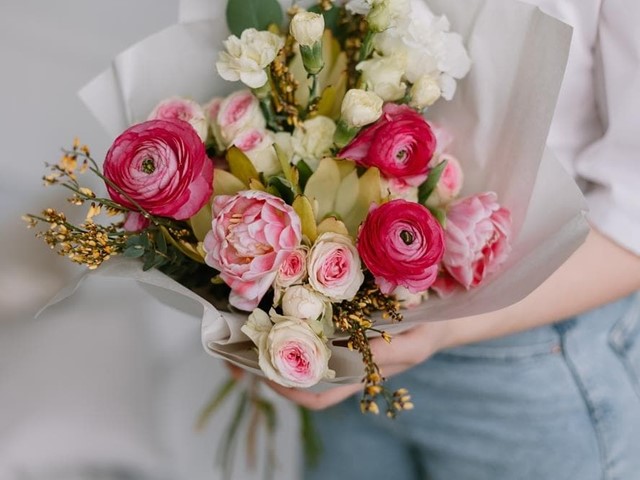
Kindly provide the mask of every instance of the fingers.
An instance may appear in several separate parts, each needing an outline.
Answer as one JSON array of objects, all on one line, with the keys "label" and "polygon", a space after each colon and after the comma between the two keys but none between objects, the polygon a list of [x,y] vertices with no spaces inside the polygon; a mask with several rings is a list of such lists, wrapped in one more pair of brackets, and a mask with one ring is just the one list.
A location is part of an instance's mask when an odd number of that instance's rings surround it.
[{"label": "fingers", "polygon": [[316,393],[305,390],[284,387],[271,381],[264,381],[268,386],[280,395],[297,404],[312,410],[322,410],[341,402],[356,393],[363,389],[361,384],[342,385],[331,389],[324,392]]},{"label": "fingers", "polygon": [[370,343],[375,362],[382,368],[388,365],[409,367],[420,363],[428,358],[434,351],[433,347],[434,343],[432,335],[433,331],[432,324],[423,324],[401,333],[393,335],[391,343],[388,343],[381,338],[370,339]]},{"label": "fingers", "polygon": [[234,379],[238,381],[242,379],[245,373],[243,369],[231,363],[225,361],[224,363],[230,374]]}]

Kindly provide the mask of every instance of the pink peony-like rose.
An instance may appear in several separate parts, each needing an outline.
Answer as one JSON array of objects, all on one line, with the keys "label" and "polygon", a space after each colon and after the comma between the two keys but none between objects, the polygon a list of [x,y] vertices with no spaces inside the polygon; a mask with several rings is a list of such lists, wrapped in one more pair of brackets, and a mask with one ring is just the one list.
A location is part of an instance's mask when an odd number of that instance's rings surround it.
[{"label": "pink peony-like rose", "polygon": [[436,148],[436,138],[429,125],[424,118],[408,106],[389,103],[384,106],[382,116],[375,123],[361,131],[339,154],[339,158],[351,159],[360,165],[367,167],[377,167],[384,177],[397,180],[411,186],[418,186],[426,180],[429,169],[429,163]]},{"label": "pink peony-like rose", "polygon": [[348,236],[330,232],[326,232],[319,236],[316,240],[308,255],[307,267],[310,285],[317,291],[321,293],[331,300],[336,302],[352,299],[358,291],[364,280],[360,259],[356,247]]},{"label": "pink peony-like rose", "polygon": [[266,121],[261,111],[258,99],[252,94],[250,90],[241,90],[231,94],[220,103],[217,115],[216,124],[223,142],[224,146],[228,146],[238,134],[248,129],[266,129]]},{"label": "pink peony-like rose", "polygon": [[399,286],[406,287],[411,293],[421,293],[426,291],[436,279],[438,271],[438,265],[444,253],[444,236],[443,229],[427,208],[419,204],[398,199],[372,208],[361,227],[358,237],[358,250],[365,265],[374,276],[381,291],[386,294],[390,294]]},{"label": "pink peony-like rose", "polygon": [[321,380],[335,377],[335,372],[329,369],[328,364],[331,353],[319,331],[317,333],[309,323],[300,319],[276,314],[272,310],[270,318],[265,311],[257,309],[249,317],[247,322],[241,329],[256,345],[258,349],[259,366],[268,379],[286,387],[305,388],[313,386]]},{"label": "pink peony-like rose", "polygon": [[207,139],[209,126],[204,110],[199,104],[191,100],[179,97],[173,97],[161,101],[151,112],[147,120],[180,120],[189,123],[194,129],[203,142]]},{"label": "pink peony-like rose", "polygon": [[250,311],[256,307],[273,282],[281,265],[299,245],[301,240],[301,222],[294,210],[281,199],[265,192],[248,190],[232,196],[221,195],[214,197],[212,208],[212,229],[205,238],[204,243],[207,264],[220,271],[220,277],[231,289],[230,304],[242,310]]},{"label": "pink peony-like rose", "polygon": [[511,231],[511,219],[510,212],[505,208],[500,206],[497,201],[497,196],[493,191],[468,197],[452,203],[447,212],[447,225],[445,233],[446,246],[443,261],[444,266],[451,276],[467,289],[478,285],[484,280],[486,276],[496,271],[506,259],[511,249],[510,241]]},{"label": "pink peony-like rose", "polygon": [[104,175],[114,186],[107,184],[109,195],[117,202],[131,209],[136,209],[130,198],[151,214],[181,220],[189,218],[199,211],[209,199],[212,193],[213,163],[207,156],[202,142],[192,127],[184,121],[151,120],[132,126],[118,137],[108,151],[104,163]]}]

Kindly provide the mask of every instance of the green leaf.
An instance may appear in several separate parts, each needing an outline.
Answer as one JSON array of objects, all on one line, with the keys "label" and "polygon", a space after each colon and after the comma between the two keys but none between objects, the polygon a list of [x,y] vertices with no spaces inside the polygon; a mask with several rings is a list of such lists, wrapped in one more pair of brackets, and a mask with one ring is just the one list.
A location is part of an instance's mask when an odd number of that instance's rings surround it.
[{"label": "green leaf", "polygon": [[317,169],[311,176],[306,184],[304,193],[312,203],[317,202],[318,209],[316,213],[316,219],[320,220],[327,214],[333,211],[337,192],[336,187],[341,183],[341,174],[337,162],[331,158],[325,158],[320,161]]},{"label": "green leaf", "polygon": [[446,214],[445,210],[437,208],[431,207],[427,207],[431,213],[441,225],[444,228],[446,228]]},{"label": "green leaf", "polygon": [[234,146],[233,146],[228,149],[226,156],[231,173],[241,181],[245,186],[249,187],[251,180],[259,180],[259,174],[250,160],[241,150]]},{"label": "green leaf", "polygon": [[155,234],[155,238],[156,248],[160,253],[166,254],[167,252],[167,243],[162,231],[158,230]]},{"label": "green leaf", "polygon": [[275,24],[279,26],[283,23],[283,14],[281,6],[277,0],[228,0],[226,10],[226,17],[229,30],[235,35],[239,37],[244,29],[253,28],[259,30],[266,30],[271,24]]},{"label": "green leaf", "polygon": [[284,178],[278,176],[274,176],[269,178],[268,183],[268,187],[275,188],[278,193],[277,196],[281,197],[287,204],[291,205],[293,202],[296,195],[294,188],[289,181]]},{"label": "green leaf", "polygon": [[[224,170],[218,169],[214,169],[213,194],[214,196],[221,195],[234,195],[240,191],[244,190],[247,186],[245,184],[232,174]],[[211,208],[205,213],[204,221],[208,222],[208,229],[211,229]],[[198,221],[200,221],[200,211],[197,215],[198,217]],[[208,212],[208,218],[205,216]]]},{"label": "green leaf", "polygon": [[208,404],[203,409],[199,415],[197,420],[196,427],[198,430],[202,430],[211,416],[219,407],[224,401],[233,391],[237,384],[237,381],[233,378],[229,378],[217,391]]},{"label": "green leaf", "polygon": [[138,245],[132,245],[128,247],[123,251],[123,256],[129,258],[138,258],[142,256],[145,252],[144,248]]},{"label": "green leaf", "polygon": [[444,160],[430,170],[428,177],[425,182],[421,185],[418,190],[418,200],[420,204],[425,204],[425,203],[435,188],[446,166],[447,162]]},{"label": "green leaf", "polygon": [[285,177],[291,184],[294,188],[296,194],[300,193],[299,180],[300,175],[297,169],[291,165],[289,159],[287,155],[279,145],[275,144],[273,146],[276,152],[277,157],[279,161],[283,174],[284,172]]},{"label": "green leaf", "polygon": [[226,439],[220,443],[220,449],[218,450],[217,461],[221,465],[226,478],[231,478],[230,474],[230,469],[233,463],[233,454],[238,438],[238,430],[243,420],[247,415],[247,413],[249,398],[248,394],[245,390],[241,395],[230,423],[223,438]]},{"label": "green leaf", "polygon": [[303,442],[303,450],[306,463],[313,467],[318,461],[322,452],[322,444],[313,424],[313,420],[310,411],[303,407],[299,406],[301,435]]},{"label": "green leaf", "polygon": [[300,160],[296,165],[296,167],[299,173],[299,186],[303,192],[309,179],[313,173],[313,171],[304,160]]}]

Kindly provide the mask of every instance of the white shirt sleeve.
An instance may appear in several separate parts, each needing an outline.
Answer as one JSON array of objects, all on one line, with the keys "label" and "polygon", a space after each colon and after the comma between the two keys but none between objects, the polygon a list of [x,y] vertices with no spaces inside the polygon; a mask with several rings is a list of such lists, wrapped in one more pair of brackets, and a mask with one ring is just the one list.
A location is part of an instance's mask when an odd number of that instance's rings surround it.
[{"label": "white shirt sleeve", "polygon": [[586,149],[575,161],[576,174],[591,183],[585,193],[590,208],[589,220],[596,229],[629,250],[640,255],[640,27],[640,2],[636,0],[602,0],[596,49],[595,70],[598,109],[602,120],[604,135]]}]

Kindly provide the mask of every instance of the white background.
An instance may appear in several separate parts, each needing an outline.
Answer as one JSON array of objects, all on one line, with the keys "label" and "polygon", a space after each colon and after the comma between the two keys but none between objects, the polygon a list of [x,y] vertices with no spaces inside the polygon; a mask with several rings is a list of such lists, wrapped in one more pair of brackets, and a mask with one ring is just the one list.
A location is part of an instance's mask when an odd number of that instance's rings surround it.
[{"label": "white background", "polygon": [[[201,349],[198,320],[162,306],[137,287],[105,281],[87,283],[73,300],[33,321],[37,308],[81,271],[51,252],[25,228],[19,216],[26,211],[37,212],[46,205],[71,210],[61,189],[41,187],[44,162],[56,162],[60,147],[70,145],[75,135],[91,146],[95,157],[100,159],[111,142],[75,95],[77,90],[106,67],[113,56],[136,41],[177,21],[177,0],[0,0],[0,478],[10,480],[15,478],[78,479],[152,478],[197,480],[218,478],[213,456],[232,406],[228,404],[204,433],[195,432],[192,425],[199,410],[225,376],[219,362],[207,356]],[[280,478],[296,478],[295,433],[291,411],[284,408],[287,427],[279,433]],[[236,478],[247,478],[242,457],[236,461],[241,468]]]}]

